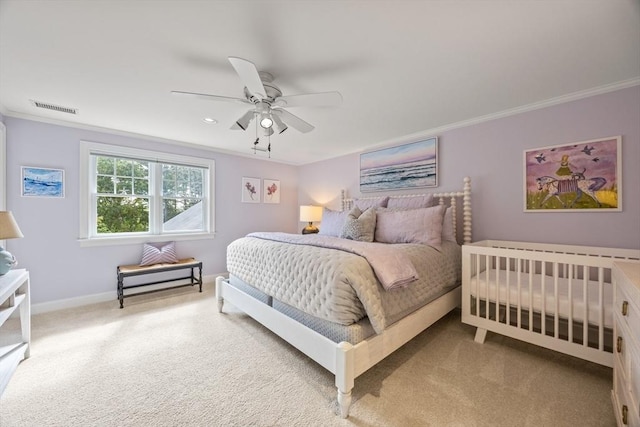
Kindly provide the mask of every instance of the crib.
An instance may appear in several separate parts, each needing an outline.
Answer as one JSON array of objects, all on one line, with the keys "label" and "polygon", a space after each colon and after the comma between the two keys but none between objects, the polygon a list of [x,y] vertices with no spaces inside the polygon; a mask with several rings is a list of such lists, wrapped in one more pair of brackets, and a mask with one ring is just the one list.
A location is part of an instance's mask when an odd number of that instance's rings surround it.
[{"label": "crib", "polygon": [[611,277],[612,263],[617,260],[631,260],[640,261],[640,250],[485,240],[471,244],[462,245],[462,322],[477,327],[475,341],[483,344],[488,330],[497,333],[607,366],[613,367],[613,314],[614,288]]}]

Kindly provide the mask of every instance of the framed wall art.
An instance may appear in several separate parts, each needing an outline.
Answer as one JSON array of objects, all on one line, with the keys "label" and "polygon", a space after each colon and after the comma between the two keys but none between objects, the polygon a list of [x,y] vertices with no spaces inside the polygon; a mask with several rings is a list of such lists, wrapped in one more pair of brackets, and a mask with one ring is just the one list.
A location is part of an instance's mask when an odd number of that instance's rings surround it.
[{"label": "framed wall art", "polygon": [[271,204],[275,204],[280,203],[280,181],[271,179],[263,179],[263,199],[264,203]]},{"label": "framed wall art", "polygon": [[21,178],[21,195],[24,197],[45,197],[64,198],[64,169],[55,169],[23,166],[21,169],[22,180]]},{"label": "framed wall art", "polygon": [[244,203],[260,203],[261,199],[261,178],[242,177],[242,194],[241,201]]},{"label": "framed wall art", "polygon": [[419,187],[434,187],[438,186],[437,153],[437,138],[433,137],[428,139],[360,154],[360,192],[369,192],[405,189]]},{"label": "framed wall art", "polygon": [[551,146],[524,151],[524,212],[541,212],[558,211],[562,212],[621,211],[622,178],[621,171],[621,136],[616,136],[568,144]]}]

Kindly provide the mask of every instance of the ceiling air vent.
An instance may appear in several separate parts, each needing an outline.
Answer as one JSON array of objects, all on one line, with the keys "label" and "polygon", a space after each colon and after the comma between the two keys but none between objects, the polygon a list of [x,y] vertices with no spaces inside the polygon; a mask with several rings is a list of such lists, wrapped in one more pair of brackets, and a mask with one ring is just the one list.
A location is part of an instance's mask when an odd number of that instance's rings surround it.
[{"label": "ceiling air vent", "polygon": [[30,100],[31,103],[35,106],[39,108],[49,109],[50,110],[72,114],[78,114],[78,109],[67,107],[57,105],[34,100]]}]

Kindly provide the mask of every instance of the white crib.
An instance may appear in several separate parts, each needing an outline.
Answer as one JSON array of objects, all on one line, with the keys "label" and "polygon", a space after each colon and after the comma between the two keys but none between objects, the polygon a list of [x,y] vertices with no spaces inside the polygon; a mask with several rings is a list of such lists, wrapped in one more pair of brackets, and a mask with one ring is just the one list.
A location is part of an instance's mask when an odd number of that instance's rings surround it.
[{"label": "white crib", "polygon": [[613,305],[615,289],[611,283],[611,269],[613,261],[622,259],[640,261],[640,250],[620,249],[486,240],[462,246],[462,322],[477,327],[475,342],[483,343],[488,330],[607,366],[613,366]]}]

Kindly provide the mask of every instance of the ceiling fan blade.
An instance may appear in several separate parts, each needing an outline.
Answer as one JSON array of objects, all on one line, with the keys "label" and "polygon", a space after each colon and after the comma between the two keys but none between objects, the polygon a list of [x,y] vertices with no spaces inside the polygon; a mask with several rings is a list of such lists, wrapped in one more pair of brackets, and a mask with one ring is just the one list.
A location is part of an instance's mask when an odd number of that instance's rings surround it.
[{"label": "ceiling fan blade", "polygon": [[213,101],[219,101],[239,103],[253,104],[246,99],[235,98],[216,95],[198,93],[179,91],[170,91],[174,95],[183,96],[191,98],[196,98],[204,100]]},{"label": "ceiling fan blade", "polygon": [[235,130],[246,130],[251,122],[254,118],[255,114],[254,110],[249,110],[232,125],[230,129]]},{"label": "ceiling fan blade", "polygon": [[332,92],[328,92],[305,94],[278,97],[275,101],[274,105],[285,107],[298,107],[296,106],[313,107],[336,106],[341,104],[343,99],[341,93],[334,91]]},{"label": "ceiling fan blade", "polygon": [[307,133],[313,130],[314,126],[306,122],[300,118],[285,110],[279,109],[272,109],[272,112],[278,115],[283,119],[281,120],[299,131],[303,133]]},{"label": "ceiling fan blade", "polygon": [[249,92],[253,95],[261,100],[267,98],[265,89],[256,67],[252,62],[238,57],[228,57],[229,60]]}]

